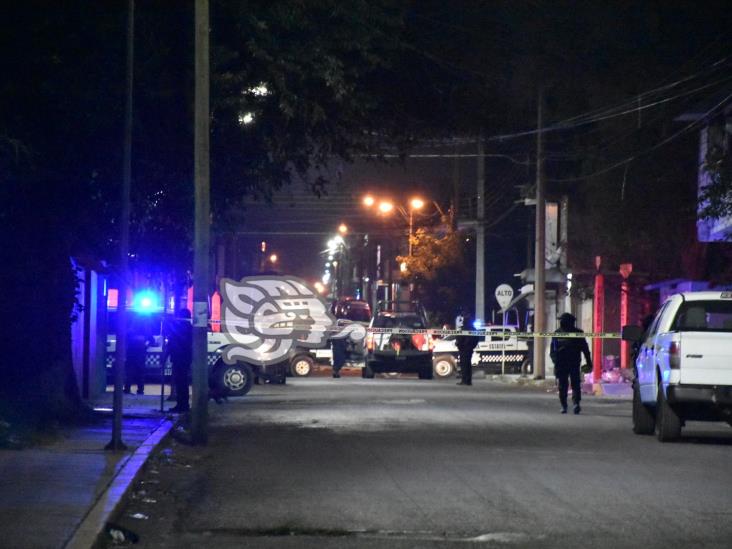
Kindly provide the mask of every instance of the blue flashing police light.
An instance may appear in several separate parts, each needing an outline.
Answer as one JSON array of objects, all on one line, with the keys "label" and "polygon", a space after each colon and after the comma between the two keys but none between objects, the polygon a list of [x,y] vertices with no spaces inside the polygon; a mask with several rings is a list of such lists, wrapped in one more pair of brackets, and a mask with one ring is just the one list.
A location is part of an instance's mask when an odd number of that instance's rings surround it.
[{"label": "blue flashing police light", "polygon": [[135,295],[133,302],[133,310],[140,313],[151,313],[159,308],[156,294],[150,291],[144,291]]},{"label": "blue flashing police light", "polygon": [[475,319],[473,322],[473,326],[474,330],[481,330],[483,327],[483,323],[481,319]]}]

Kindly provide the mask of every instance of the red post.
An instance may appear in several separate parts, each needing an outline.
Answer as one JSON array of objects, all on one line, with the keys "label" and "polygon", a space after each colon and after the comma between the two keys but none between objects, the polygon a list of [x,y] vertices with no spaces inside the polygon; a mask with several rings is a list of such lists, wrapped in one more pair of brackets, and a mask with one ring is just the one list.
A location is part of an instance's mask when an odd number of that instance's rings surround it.
[{"label": "red post", "polygon": [[[620,264],[620,273],[623,279],[621,284],[620,307],[620,324],[621,328],[629,323],[629,310],[630,306],[629,293],[629,284],[628,279],[632,271],[632,264]],[[627,341],[621,340],[621,348],[620,361],[622,369],[629,367],[630,361],[630,347]]]},{"label": "red post", "polygon": [[221,297],[218,291],[214,291],[214,292],[211,298],[211,332],[221,332]]},{"label": "red post", "polygon": [[[594,293],[593,322],[593,330],[596,334],[602,332],[604,328],[604,308],[605,304],[604,293],[604,277],[600,271],[601,261],[601,256],[595,257],[595,263],[597,271],[595,276]],[[602,371],[602,357],[603,343],[602,338],[595,337],[593,340],[593,382],[600,382]]]}]

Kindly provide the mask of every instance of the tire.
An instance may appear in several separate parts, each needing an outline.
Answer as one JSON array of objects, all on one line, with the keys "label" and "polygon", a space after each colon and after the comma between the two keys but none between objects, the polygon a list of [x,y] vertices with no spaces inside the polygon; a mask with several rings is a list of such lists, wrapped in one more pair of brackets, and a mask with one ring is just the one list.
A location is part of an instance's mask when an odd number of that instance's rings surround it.
[{"label": "tire", "polygon": [[440,379],[448,378],[454,376],[456,371],[456,363],[455,358],[449,355],[441,355],[433,358],[433,368],[434,376]]},{"label": "tire", "polygon": [[362,378],[367,379],[373,379],[375,374],[373,370],[369,364],[367,362],[362,369]]},{"label": "tire", "polygon": [[242,396],[247,394],[251,389],[254,379],[254,373],[249,365],[241,363],[230,365],[223,363],[215,370],[215,380],[217,388],[222,391],[225,396]]},{"label": "tire", "polygon": [[664,394],[662,385],[659,380],[658,389],[656,411],[656,432],[658,440],[662,442],[666,442],[673,441],[679,438],[681,433],[681,421],[677,414],[672,410],[668,403]]},{"label": "tire", "polygon": [[290,365],[290,370],[293,377],[307,377],[312,374],[314,367],[314,360],[309,355],[298,355],[292,359]]},{"label": "tire", "polygon": [[633,406],[632,410],[633,432],[639,435],[650,435],[654,434],[656,423],[656,419],[651,409],[642,402],[640,396],[640,390],[637,381],[633,381]]}]

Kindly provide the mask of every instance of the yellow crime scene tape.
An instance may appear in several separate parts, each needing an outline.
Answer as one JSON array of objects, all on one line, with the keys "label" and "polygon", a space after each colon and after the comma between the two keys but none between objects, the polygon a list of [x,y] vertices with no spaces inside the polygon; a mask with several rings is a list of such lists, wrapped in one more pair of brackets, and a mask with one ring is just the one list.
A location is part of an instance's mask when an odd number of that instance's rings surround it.
[{"label": "yellow crime scene tape", "polygon": [[[484,337],[488,335],[505,339],[515,337],[523,339],[530,339],[535,337],[548,338],[585,338],[618,339],[622,336],[615,332],[519,332],[501,329],[499,326],[492,329],[468,330],[462,330],[431,328],[391,328],[365,327],[351,322],[336,326],[325,326],[299,320],[278,324],[265,328],[265,333],[270,330],[274,331],[281,330],[286,331],[291,330],[309,332],[331,333],[335,334],[354,330],[347,328],[358,326],[367,333],[374,334],[417,335],[427,335],[435,337],[458,336],[467,336]],[[222,334],[226,332],[228,328],[236,328],[240,334],[253,333],[258,332],[248,322],[230,321],[223,323],[219,321],[211,321],[211,325],[219,323]]]},{"label": "yellow crime scene tape", "polygon": [[612,332],[517,332],[506,330],[464,330],[430,329],[392,328],[366,328],[367,333],[380,334],[413,335],[421,334],[435,336],[471,336],[484,337],[488,335],[506,338],[516,337],[521,338],[532,338],[536,337],[549,338],[590,338],[619,339],[621,334]]}]

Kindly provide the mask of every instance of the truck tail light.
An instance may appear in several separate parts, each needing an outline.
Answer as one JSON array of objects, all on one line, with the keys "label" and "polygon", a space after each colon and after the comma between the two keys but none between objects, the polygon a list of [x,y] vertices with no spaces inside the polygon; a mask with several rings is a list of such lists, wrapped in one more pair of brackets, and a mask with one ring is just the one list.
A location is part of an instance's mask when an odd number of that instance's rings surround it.
[{"label": "truck tail light", "polygon": [[374,334],[372,333],[368,333],[366,339],[366,345],[367,351],[372,352],[374,349]]},{"label": "truck tail light", "polygon": [[422,334],[413,334],[411,340],[412,338],[412,343],[415,348],[421,351],[425,351],[429,350],[429,343],[428,343],[431,339],[428,335]]},{"label": "truck tail light", "polygon": [[669,365],[671,369],[680,369],[680,359],[681,353],[680,346],[680,342],[673,341],[670,342],[668,350],[669,354]]}]

